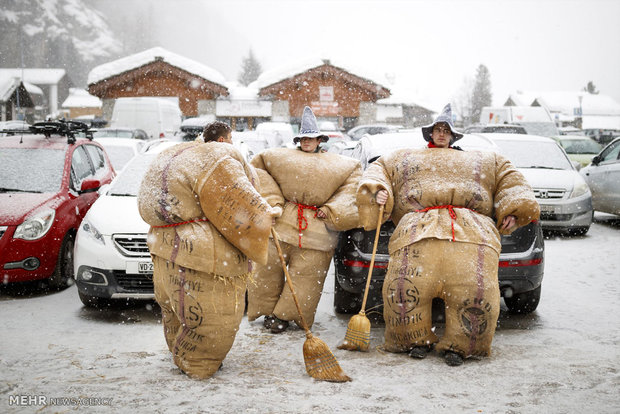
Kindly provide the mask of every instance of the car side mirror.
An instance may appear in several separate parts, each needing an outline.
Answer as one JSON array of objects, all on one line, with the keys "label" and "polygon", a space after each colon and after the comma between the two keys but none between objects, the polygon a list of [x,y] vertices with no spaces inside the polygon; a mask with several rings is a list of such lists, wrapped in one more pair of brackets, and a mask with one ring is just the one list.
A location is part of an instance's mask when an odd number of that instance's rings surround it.
[{"label": "car side mirror", "polygon": [[571,163],[573,166],[575,170],[579,171],[582,167],[581,163],[577,161],[571,161]]},{"label": "car side mirror", "polygon": [[594,156],[591,161],[592,165],[598,165],[600,163],[601,159],[599,155],[595,156]]},{"label": "car side mirror", "polygon": [[101,181],[97,179],[84,179],[86,180],[82,181],[79,193],[81,194],[91,192],[97,191],[101,186]]}]

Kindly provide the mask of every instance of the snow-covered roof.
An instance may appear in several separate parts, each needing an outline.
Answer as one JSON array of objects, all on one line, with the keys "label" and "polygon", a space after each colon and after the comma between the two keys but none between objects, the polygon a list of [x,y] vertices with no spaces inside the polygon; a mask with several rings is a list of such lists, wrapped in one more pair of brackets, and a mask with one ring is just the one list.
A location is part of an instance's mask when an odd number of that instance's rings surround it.
[{"label": "snow-covered roof", "polygon": [[42,95],[43,93],[41,89],[34,85],[27,82],[21,82],[19,78],[17,77],[4,77],[0,76],[0,102],[6,102],[11,96],[19,86],[20,82],[22,83],[27,92],[31,94],[37,94]]},{"label": "snow-covered roof", "polygon": [[11,78],[1,79],[0,77],[0,102],[6,102],[14,92],[16,88],[19,84],[19,78]]},{"label": "snow-covered roof", "polygon": [[605,129],[620,130],[620,115],[610,115],[606,116],[600,115],[584,115],[582,119],[582,129]]},{"label": "snow-covered roof", "polygon": [[[536,102],[550,111],[554,113],[561,113],[565,115],[572,116],[577,115],[576,111],[580,108],[584,116],[589,115],[620,115],[620,104],[608,95],[598,94],[591,94],[584,91],[528,91],[524,92],[520,91],[509,96],[516,105],[529,106]],[[578,98],[581,97],[581,104]]]},{"label": "snow-covered roof", "polygon": [[22,70],[21,68],[4,68],[0,70],[0,78],[9,77],[16,77],[21,79],[23,74],[23,81],[36,85],[54,85],[59,83],[66,73],[64,69],[56,68],[47,69],[41,68],[26,68]]},{"label": "snow-covered roof", "polygon": [[89,94],[86,90],[78,88],[70,88],[69,95],[61,105],[62,108],[102,108],[102,102],[99,98]]},{"label": "snow-covered roof", "polygon": [[[566,92],[561,91],[557,92],[546,92],[540,95],[536,100],[541,106],[545,106],[550,112],[560,112],[566,114],[574,114],[575,110],[581,107],[583,115],[620,115],[620,104],[609,96],[598,94],[590,94],[586,92]],[[578,98],[581,97],[581,104]]]},{"label": "snow-covered roof", "polygon": [[23,82],[24,85],[27,91],[32,95],[44,95],[44,93],[42,89],[35,85],[31,83],[27,82]]},{"label": "snow-covered roof", "polygon": [[519,90],[514,93],[510,94],[508,100],[507,98],[506,102],[511,99],[515,106],[530,106],[535,100],[539,93],[530,91],[521,91]]},{"label": "snow-covered roof", "polygon": [[229,95],[224,98],[219,99],[238,100],[258,100],[258,89],[255,87],[247,86],[247,87],[240,84],[236,81],[229,81],[231,82],[226,82],[224,86],[228,88]]},{"label": "snow-covered roof", "polygon": [[289,63],[266,71],[261,74],[256,81],[252,82],[249,87],[260,89],[265,87],[293,77],[314,68],[322,66],[326,64],[342,69],[351,74],[370,81],[385,87],[374,80],[381,78],[377,74],[369,72],[368,68],[355,67],[350,63],[340,61],[329,58],[314,56]]},{"label": "snow-covered roof", "polygon": [[223,86],[226,80],[222,74],[215,70],[205,65],[180,55],[171,52],[160,47],[155,47],[139,53],[97,66],[89,72],[87,83],[90,85],[148,64],[154,62],[160,58],[165,62],[173,66],[212,82]]}]

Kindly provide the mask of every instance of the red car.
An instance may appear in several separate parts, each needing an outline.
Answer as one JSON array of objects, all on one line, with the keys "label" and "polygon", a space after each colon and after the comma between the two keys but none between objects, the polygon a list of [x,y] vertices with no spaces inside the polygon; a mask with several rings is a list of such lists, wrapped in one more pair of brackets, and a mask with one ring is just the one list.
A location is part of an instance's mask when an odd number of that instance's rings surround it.
[{"label": "red car", "polygon": [[57,121],[37,123],[30,128],[30,133],[17,132],[0,138],[0,282],[4,284],[18,282],[48,279],[50,287],[64,287],[73,276],[73,250],[75,235],[84,216],[99,195],[97,191],[102,185],[110,182],[116,174],[101,144],[86,138],[75,138],[79,134],[83,136],[89,135],[87,125],[82,123]]}]

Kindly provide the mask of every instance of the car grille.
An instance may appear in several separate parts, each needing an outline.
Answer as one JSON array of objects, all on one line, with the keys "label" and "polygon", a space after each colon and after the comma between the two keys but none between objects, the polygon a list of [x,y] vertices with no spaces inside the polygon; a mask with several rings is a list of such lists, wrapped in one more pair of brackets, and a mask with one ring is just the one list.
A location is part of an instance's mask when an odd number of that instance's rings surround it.
[{"label": "car grille", "polygon": [[114,276],[119,286],[123,288],[124,290],[132,292],[148,293],[152,293],[154,290],[154,286],[152,278],[152,274],[139,274],[141,275],[133,274],[128,274],[123,271],[115,271]]},{"label": "car grille", "polygon": [[562,189],[541,189],[533,188],[535,198],[540,199],[548,200],[549,199],[563,199],[566,193],[566,191]]},{"label": "car grille", "polygon": [[128,257],[149,257],[150,255],[146,240],[146,234],[122,234],[118,235],[113,235],[112,238],[116,247],[121,254]]},{"label": "car grille", "polygon": [[8,228],[7,226],[0,226],[0,238],[1,238]]}]

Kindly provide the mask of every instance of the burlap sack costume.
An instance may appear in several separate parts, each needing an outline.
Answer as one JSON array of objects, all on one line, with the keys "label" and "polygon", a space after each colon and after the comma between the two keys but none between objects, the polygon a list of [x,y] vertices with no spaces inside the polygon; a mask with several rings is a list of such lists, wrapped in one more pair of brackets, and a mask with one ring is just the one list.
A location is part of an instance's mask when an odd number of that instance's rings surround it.
[{"label": "burlap sack costume", "polygon": [[[255,156],[252,161],[260,179],[261,193],[271,206],[283,208],[283,215],[276,220],[275,229],[281,238],[280,242],[306,322],[312,327],[317,306],[321,296],[323,285],[338,238],[338,232],[360,226],[354,197],[361,171],[359,161],[331,153],[308,153],[297,149],[279,148],[265,151]],[[300,323],[298,313],[289,290],[285,284],[284,275],[275,246],[270,240],[268,265],[256,267],[255,282],[248,285],[248,318],[251,322],[261,315],[274,315],[280,319]],[[326,220],[315,217],[317,207],[327,215]]]},{"label": "burlap sack costume", "polygon": [[154,263],[154,282],[156,301],[161,305],[165,337],[176,365],[191,377],[208,378],[216,372],[232,345],[244,311],[245,303],[246,280],[251,270],[250,259],[262,263],[267,261],[267,249],[273,211],[253,186],[259,182],[256,174],[232,145],[215,142],[203,143],[200,138],[195,141],[174,146],[162,152],[150,166],[143,179],[138,197],[140,215],[151,226],[147,241]]},{"label": "burlap sack costume", "polygon": [[[379,209],[374,196],[380,190],[386,190],[389,195],[385,208],[384,222],[390,215],[396,226],[389,243],[390,261],[383,288],[385,331],[385,349],[392,352],[405,352],[415,346],[434,344],[439,352],[449,350],[464,356],[488,356],[499,313],[500,298],[497,274],[499,255],[501,249],[499,227],[505,216],[515,215],[519,227],[539,218],[539,208],[532,191],[522,174],[505,158],[497,154],[477,151],[465,152],[452,149],[429,148],[416,150],[400,150],[379,159],[366,170],[358,188],[357,199],[361,223],[368,230],[375,228]],[[434,297],[441,297],[446,303],[446,331],[440,341],[431,330],[431,304]]]}]

